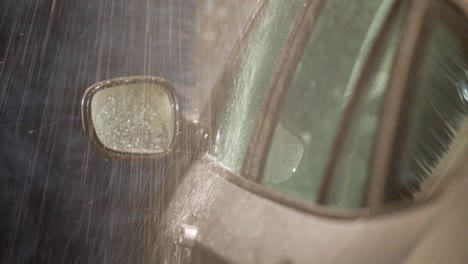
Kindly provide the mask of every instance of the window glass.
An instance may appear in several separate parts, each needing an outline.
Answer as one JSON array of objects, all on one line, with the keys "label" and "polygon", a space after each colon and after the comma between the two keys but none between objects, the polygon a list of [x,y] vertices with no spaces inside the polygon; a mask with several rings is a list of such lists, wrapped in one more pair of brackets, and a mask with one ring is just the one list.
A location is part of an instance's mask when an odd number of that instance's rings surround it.
[{"label": "window glass", "polygon": [[380,111],[386,90],[388,86],[393,64],[401,37],[400,33],[402,28],[403,18],[407,10],[404,5],[390,22],[388,29],[384,30],[384,34],[381,41],[382,45],[378,47],[376,55],[370,63],[370,76],[365,80],[364,87],[364,94],[358,103],[358,107],[353,115],[350,130],[346,136],[345,143],[335,166],[331,187],[328,193],[327,204],[340,209],[349,209],[358,208],[364,206],[365,189],[368,178],[368,170],[371,158],[373,144],[378,124]]},{"label": "window glass", "polygon": [[[361,70],[369,49],[375,38],[393,1],[389,0],[370,1],[366,0],[328,0],[325,4],[295,73],[279,122],[275,131],[264,171],[263,184],[301,200],[315,201],[322,180],[322,176],[342,113],[352,93],[351,89],[356,81],[356,77]],[[372,91],[374,97],[379,97],[383,87],[377,86]],[[375,127],[369,123],[367,134],[372,134]]]},{"label": "window glass", "polygon": [[410,117],[406,128],[406,138],[403,143],[401,155],[398,157],[401,165],[398,171],[390,176],[386,192],[386,198],[388,202],[399,200],[413,200],[415,196],[430,194],[437,186],[441,179],[436,177],[443,177],[444,173],[434,173],[440,166],[450,164],[447,160],[454,159],[457,153],[452,150],[462,144],[452,144],[462,123],[465,119],[468,108],[468,35],[468,26],[464,15],[452,6],[438,0],[430,10],[423,27],[421,43],[412,66],[411,77],[407,88],[416,91],[408,99],[408,103],[412,103],[412,107],[407,109],[404,116]]},{"label": "window glass", "polygon": [[254,128],[256,115],[258,111],[266,89],[270,83],[277,60],[284,46],[290,28],[298,12],[303,5],[303,0],[276,0],[268,2],[263,16],[253,30],[244,45],[239,59],[236,63],[228,81],[224,82],[222,89],[228,91],[228,99],[219,106],[219,112],[216,118],[217,127],[215,143],[210,153],[222,163],[236,173],[240,172],[251,134]]}]

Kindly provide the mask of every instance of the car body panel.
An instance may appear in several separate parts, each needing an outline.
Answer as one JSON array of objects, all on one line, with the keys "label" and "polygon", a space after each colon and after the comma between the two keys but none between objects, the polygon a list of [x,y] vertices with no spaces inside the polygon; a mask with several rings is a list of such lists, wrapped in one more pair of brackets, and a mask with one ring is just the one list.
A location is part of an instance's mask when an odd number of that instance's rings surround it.
[{"label": "car body panel", "polygon": [[[412,251],[405,262],[409,264],[414,263],[434,264],[445,263],[467,263],[468,257],[468,251],[465,249],[468,244],[468,230],[466,227],[468,220],[468,204],[459,199],[453,198],[450,202],[451,206],[447,205],[447,209],[440,214],[437,219],[427,232],[423,236],[420,242]],[[466,182],[456,187],[459,192],[466,192],[467,185]],[[463,198],[466,200],[466,196]]]},{"label": "car body panel", "polygon": [[[353,219],[333,219],[326,216],[303,212],[280,204],[239,187],[228,180],[230,172],[206,154],[191,167],[178,187],[168,208],[168,234],[172,236],[179,225],[192,225],[198,229],[196,245],[191,255],[196,258],[197,251],[209,250],[228,263],[387,263],[401,263],[421,241],[426,238],[425,232],[435,223],[445,216],[444,212],[452,212],[454,201],[467,196],[463,191],[468,185],[468,178],[458,184],[452,185],[449,192],[424,204],[368,218],[364,216]],[[191,256],[185,256],[187,261],[191,260]],[[173,243],[172,247],[181,247]],[[468,220],[466,213],[463,219]]]}]

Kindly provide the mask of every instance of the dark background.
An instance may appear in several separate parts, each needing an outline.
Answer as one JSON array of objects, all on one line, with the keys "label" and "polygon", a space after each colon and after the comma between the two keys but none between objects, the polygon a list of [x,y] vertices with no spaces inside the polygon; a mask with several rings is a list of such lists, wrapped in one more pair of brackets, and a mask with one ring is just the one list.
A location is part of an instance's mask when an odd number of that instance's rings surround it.
[{"label": "dark background", "polygon": [[162,214],[165,189],[162,182],[169,167],[154,161],[112,159],[96,151],[81,131],[80,100],[84,90],[95,82],[116,77],[136,75],[159,75],[172,82],[182,97],[183,108],[190,108],[191,92],[195,92],[193,67],[196,3],[190,0],[147,1],[101,0],[59,1],[55,0],[0,0],[0,191],[0,263],[141,263],[156,262],[158,235],[157,224]]}]

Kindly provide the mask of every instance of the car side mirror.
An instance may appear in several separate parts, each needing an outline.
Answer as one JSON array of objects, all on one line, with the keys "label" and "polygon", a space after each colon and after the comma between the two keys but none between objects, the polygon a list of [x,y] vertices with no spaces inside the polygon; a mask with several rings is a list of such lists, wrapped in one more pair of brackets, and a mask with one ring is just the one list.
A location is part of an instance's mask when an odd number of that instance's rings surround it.
[{"label": "car side mirror", "polygon": [[129,77],[110,80],[98,83],[88,88],[83,96],[82,105],[82,117],[84,129],[93,142],[102,149],[112,154],[123,155],[127,154],[136,155],[163,155],[169,153],[173,148],[178,132],[178,106],[173,87],[166,80],[155,77]]}]

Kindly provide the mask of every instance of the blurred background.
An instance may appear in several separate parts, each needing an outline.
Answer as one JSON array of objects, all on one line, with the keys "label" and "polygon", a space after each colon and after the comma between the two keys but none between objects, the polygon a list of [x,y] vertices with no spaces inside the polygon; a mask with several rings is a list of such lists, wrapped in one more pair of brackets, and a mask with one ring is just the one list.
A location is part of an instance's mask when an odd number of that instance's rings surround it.
[{"label": "blurred background", "polygon": [[163,179],[169,169],[151,161],[111,159],[97,152],[89,143],[82,130],[80,114],[80,100],[86,88],[97,82],[112,78],[136,75],[154,75],[168,79],[185,99],[181,103],[183,111],[196,112],[204,105],[233,45],[240,35],[259,1],[251,0],[33,0],[0,0],[0,255],[0,263],[157,263],[159,231],[156,227],[164,211],[165,198],[171,189]]}]

